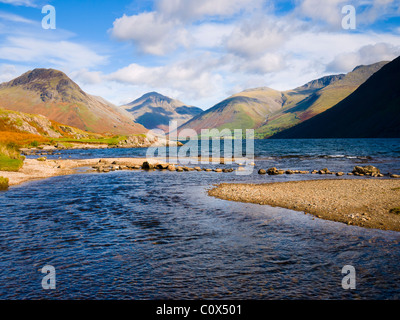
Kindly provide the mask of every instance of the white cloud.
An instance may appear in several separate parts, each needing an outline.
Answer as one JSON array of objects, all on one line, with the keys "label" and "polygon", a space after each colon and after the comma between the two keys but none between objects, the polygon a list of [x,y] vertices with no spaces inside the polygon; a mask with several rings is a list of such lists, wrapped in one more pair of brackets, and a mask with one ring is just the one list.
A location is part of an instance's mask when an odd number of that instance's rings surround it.
[{"label": "white cloud", "polygon": [[214,17],[219,16],[225,17],[234,15],[242,11],[250,11],[256,8],[260,8],[263,1],[261,0],[200,0],[202,1],[194,0],[160,0],[158,3],[158,11],[167,17],[184,21],[189,21],[198,20],[207,17]]},{"label": "white cloud", "polygon": [[82,69],[79,69],[81,70],[71,72],[70,76],[73,80],[82,84],[87,85],[99,84],[103,81],[104,77],[102,73],[99,71],[90,71],[86,68]]},{"label": "white cloud", "polygon": [[400,55],[400,46],[394,46],[390,44],[386,43],[378,43],[373,45],[367,45],[362,47],[358,50],[353,52],[341,53],[336,56],[332,62],[327,65],[327,70],[334,71],[347,71],[352,69],[356,66],[361,65],[366,65],[374,63],[380,61],[390,61],[394,59]]},{"label": "white cloud", "polygon": [[[197,45],[196,38],[201,37],[202,44],[219,43],[221,36],[226,34],[227,28],[223,27],[224,24],[212,23],[208,23],[202,18],[220,16],[229,17],[243,11],[248,12],[256,8],[261,6],[262,0],[204,0],[200,1],[190,0],[160,0],[157,4],[157,11],[145,12],[136,15],[128,16],[124,14],[121,18],[116,19],[111,30],[111,35],[116,39],[120,41],[128,41],[134,44],[137,51],[144,53],[156,55],[164,55],[172,52],[182,46],[186,48]],[[217,30],[219,33],[209,33],[210,40],[206,40],[204,32]],[[200,20],[199,24],[193,23]]]},{"label": "white cloud", "polygon": [[162,55],[174,50],[181,45],[187,46],[189,39],[187,31],[174,21],[165,19],[162,15],[160,15],[155,12],[146,12],[138,15],[128,16],[124,15],[120,18],[115,20],[111,32],[112,36],[121,41],[130,41],[134,42],[138,50],[142,52],[157,55]]},{"label": "white cloud", "polygon": [[277,72],[281,70],[285,67],[285,62],[283,57],[278,54],[266,53],[266,54],[257,59],[249,59],[251,60],[245,59],[239,65],[239,70],[245,73],[266,75],[265,74],[273,72]]},{"label": "white cloud", "polygon": [[0,0],[0,3],[10,4],[16,6],[23,6],[32,7],[36,7],[36,4],[31,0]]},{"label": "white cloud", "polygon": [[21,16],[5,12],[0,11],[0,19],[6,20],[11,22],[22,23],[31,24],[35,24],[38,22],[31,20],[27,19]]},{"label": "white cloud", "polygon": [[19,66],[8,64],[0,64],[0,83],[5,82],[11,81],[13,79],[19,76],[23,73],[30,69],[23,66]]},{"label": "white cloud", "polygon": [[107,58],[99,55],[90,49],[82,45],[67,41],[61,40],[57,41],[43,40],[33,38],[17,37],[8,37],[6,41],[0,46],[0,59],[18,62],[31,62],[37,64],[41,63],[45,65],[49,65],[65,67],[72,69],[88,68],[103,64],[107,61]]},{"label": "white cloud", "polygon": [[273,51],[280,47],[285,41],[289,40],[291,33],[286,30],[287,26],[285,23],[281,23],[275,19],[266,17],[257,17],[259,18],[244,21],[238,26],[232,32],[225,40],[225,44],[227,51],[246,58],[252,58],[259,57],[268,52]]},{"label": "white cloud", "polygon": [[323,1],[317,0],[303,0],[298,8],[298,12],[306,17],[311,18],[317,21],[322,21],[334,26],[340,27],[342,18],[341,9],[343,6],[349,4],[349,0],[327,0]]},{"label": "white cloud", "polygon": [[235,27],[233,24],[211,23],[205,23],[190,27],[188,31],[189,31],[191,38],[191,43],[193,43],[199,48],[205,48],[213,50],[217,48],[221,48],[226,38],[231,34]]},{"label": "white cloud", "polygon": [[196,98],[200,99],[214,94],[221,89],[221,75],[213,72],[213,68],[218,62],[211,57],[207,58],[199,57],[157,67],[147,67],[136,64],[132,64],[106,76],[106,80],[115,81],[136,86],[147,86],[163,92],[167,89],[173,90],[179,94],[184,93],[187,99],[192,99]]}]

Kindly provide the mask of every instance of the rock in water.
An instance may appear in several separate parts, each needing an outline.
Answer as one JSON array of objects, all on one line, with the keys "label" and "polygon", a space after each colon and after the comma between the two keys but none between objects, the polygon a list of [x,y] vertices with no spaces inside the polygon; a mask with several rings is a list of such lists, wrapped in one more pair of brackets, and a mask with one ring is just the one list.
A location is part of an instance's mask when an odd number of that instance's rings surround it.
[{"label": "rock in water", "polygon": [[153,165],[147,161],[145,161],[144,163],[143,161],[142,168],[142,169],[146,170],[150,170],[154,169],[154,165]]},{"label": "rock in water", "polygon": [[273,168],[269,168],[267,171],[268,175],[278,175],[279,173],[278,169],[275,167],[271,167]]},{"label": "rock in water", "polygon": [[262,169],[261,168],[258,172],[258,174],[266,174],[267,173],[266,170]]},{"label": "rock in water", "polygon": [[378,174],[380,173],[380,170],[377,168],[371,165],[367,165],[369,166],[360,167],[362,166],[355,166],[352,172],[352,173],[356,174],[356,173],[365,175]]}]

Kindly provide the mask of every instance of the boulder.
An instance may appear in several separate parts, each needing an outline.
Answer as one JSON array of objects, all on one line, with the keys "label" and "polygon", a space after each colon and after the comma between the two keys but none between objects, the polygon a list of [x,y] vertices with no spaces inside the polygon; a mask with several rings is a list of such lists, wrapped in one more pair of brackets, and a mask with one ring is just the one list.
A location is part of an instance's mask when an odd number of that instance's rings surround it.
[{"label": "boulder", "polygon": [[258,174],[265,174],[268,172],[264,169],[259,169],[258,172]]},{"label": "boulder", "polygon": [[221,168],[217,168],[213,170],[216,172],[222,172],[222,169]]},{"label": "boulder", "polygon": [[146,162],[143,162],[142,167],[142,169],[146,170],[150,170],[154,169],[154,165],[148,162],[148,161],[144,161]]},{"label": "boulder", "polygon": [[278,169],[275,167],[271,167],[273,168],[269,168],[267,171],[267,174],[270,175],[278,175],[279,173]]},{"label": "boulder", "polygon": [[320,174],[330,174],[330,173],[329,169],[325,168],[320,170],[317,172]]},{"label": "boulder", "polygon": [[176,169],[174,165],[173,164],[169,164],[171,165],[168,165],[167,170],[172,171],[176,171]]},{"label": "boulder", "polygon": [[285,173],[288,174],[293,174],[296,173],[292,170],[286,170]]},{"label": "boulder", "polygon": [[168,168],[168,164],[157,164],[156,167],[157,169],[164,170]]},{"label": "boulder", "polygon": [[344,174],[344,172],[338,172],[337,171],[336,176],[343,176]]},{"label": "boulder", "polygon": [[355,166],[352,172],[354,174],[358,173],[361,174],[365,175],[378,174],[380,173],[380,170],[377,168],[371,165],[367,165],[369,166],[363,166],[365,167],[359,166]]},{"label": "boulder", "polygon": [[400,178],[400,175],[395,174],[391,174],[390,177],[393,178]]}]

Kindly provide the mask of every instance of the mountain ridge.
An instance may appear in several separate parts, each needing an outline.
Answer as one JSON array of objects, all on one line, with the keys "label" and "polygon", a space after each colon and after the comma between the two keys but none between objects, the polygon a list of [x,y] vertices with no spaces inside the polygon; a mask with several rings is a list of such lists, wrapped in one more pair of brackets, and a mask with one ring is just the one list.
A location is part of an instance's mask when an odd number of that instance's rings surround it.
[{"label": "mountain ridge", "polygon": [[254,129],[257,138],[265,138],[307,120],[333,106],[353,92],[374,73],[388,62],[384,61],[365,66],[361,65],[356,67],[350,72],[346,74],[329,75],[312,80],[301,86],[290,90],[280,91],[267,87],[261,87],[244,90],[225,99],[180,126],[177,130],[192,129],[200,134],[201,129],[210,129],[214,128],[221,130],[225,128],[230,129]]},{"label": "mountain ridge", "polygon": [[361,85],[354,92],[331,108],[320,114],[306,121],[279,133],[270,138],[274,139],[311,138],[387,138],[400,137],[400,86],[398,81],[400,74],[400,57],[386,64]]}]

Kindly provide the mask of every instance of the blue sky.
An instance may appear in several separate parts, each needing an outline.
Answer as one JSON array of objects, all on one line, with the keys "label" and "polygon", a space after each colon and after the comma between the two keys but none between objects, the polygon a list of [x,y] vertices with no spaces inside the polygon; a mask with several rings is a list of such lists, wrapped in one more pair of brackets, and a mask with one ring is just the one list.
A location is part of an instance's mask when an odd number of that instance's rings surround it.
[{"label": "blue sky", "polygon": [[[8,81],[33,68],[55,68],[64,72],[80,85],[86,92],[101,96],[118,105],[129,102],[150,91],[155,91],[206,109],[232,94],[249,88],[266,86],[280,90],[290,89],[325,75],[348,72],[358,65],[393,59],[400,55],[400,0],[290,0],[282,1],[260,0],[158,0],[82,1],[0,0],[0,82]],[[54,6],[56,10],[56,30],[42,29],[42,7],[47,4]],[[342,8],[346,5],[352,5],[356,10],[356,30],[342,29]]]}]

